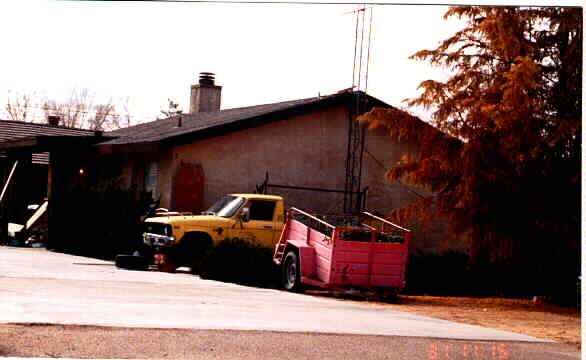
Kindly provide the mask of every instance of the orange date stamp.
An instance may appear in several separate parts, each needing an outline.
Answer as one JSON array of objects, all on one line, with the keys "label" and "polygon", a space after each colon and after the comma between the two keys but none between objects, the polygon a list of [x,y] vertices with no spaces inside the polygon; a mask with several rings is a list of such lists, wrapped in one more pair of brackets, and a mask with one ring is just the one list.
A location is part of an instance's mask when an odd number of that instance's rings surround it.
[{"label": "orange date stamp", "polygon": [[430,344],[428,351],[428,359],[431,360],[474,360],[479,359],[502,360],[510,360],[510,348],[505,344],[501,343],[499,344]]}]

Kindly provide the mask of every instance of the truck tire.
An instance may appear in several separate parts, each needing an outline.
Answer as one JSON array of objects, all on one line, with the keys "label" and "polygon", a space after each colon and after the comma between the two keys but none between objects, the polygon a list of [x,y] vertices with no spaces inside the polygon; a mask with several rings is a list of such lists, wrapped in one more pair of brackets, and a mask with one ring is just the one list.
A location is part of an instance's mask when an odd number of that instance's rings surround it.
[{"label": "truck tire", "polygon": [[115,263],[116,267],[123,269],[132,270],[148,270],[149,265],[150,261],[147,257],[134,255],[117,255],[115,259]]},{"label": "truck tire", "polygon": [[201,264],[204,258],[207,254],[212,245],[212,240],[210,236],[204,233],[187,233],[182,241],[183,246],[180,249],[183,259],[183,263],[182,265],[190,267],[192,274],[199,274],[201,269]]},{"label": "truck tire", "polygon": [[283,262],[282,275],[282,284],[286,291],[298,292],[302,290],[301,278],[300,271],[299,259],[296,251],[290,250],[286,255]]}]

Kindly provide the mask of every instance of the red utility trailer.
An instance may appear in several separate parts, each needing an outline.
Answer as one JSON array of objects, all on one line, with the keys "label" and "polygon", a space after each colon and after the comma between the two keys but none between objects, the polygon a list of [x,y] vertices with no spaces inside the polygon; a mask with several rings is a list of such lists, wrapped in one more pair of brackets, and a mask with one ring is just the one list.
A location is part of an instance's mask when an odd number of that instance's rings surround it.
[{"label": "red utility trailer", "polygon": [[285,289],[291,291],[299,291],[306,285],[322,288],[336,289],[361,288],[373,290],[386,296],[395,294],[405,286],[405,272],[411,231],[365,211],[358,216],[313,215],[292,207],[287,214],[287,218],[278,243],[276,244],[273,261],[282,268],[282,281]]}]

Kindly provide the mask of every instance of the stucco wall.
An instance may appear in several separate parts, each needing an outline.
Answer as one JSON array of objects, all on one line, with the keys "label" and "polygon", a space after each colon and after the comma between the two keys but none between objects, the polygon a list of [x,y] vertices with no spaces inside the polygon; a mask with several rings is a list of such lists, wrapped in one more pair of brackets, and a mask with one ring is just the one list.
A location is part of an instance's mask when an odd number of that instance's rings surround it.
[{"label": "stucco wall", "polygon": [[[206,204],[210,205],[214,200],[228,192],[253,192],[256,185],[262,183],[268,170],[270,176],[269,183],[343,190],[345,184],[348,125],[348,114],[342,106],[324,111],[305,115],[177,147],[173,151],[173,165],[163,162],[169,171],[173,171],[180,160],[202,164],[206,180]],[[406,186],[390,182],[384,178],[385,171],[372,157],[364,153],[362,187],[369,187],[368,207],[385,213],[396,207],[402,206],[416,199],[414,194],[406,190]],[[293,190],[273,189],[274,193],[287,193],[288,204],[315,211],[341,211],[343,195]],[[409,145],[392,142],[383,131],[367,131],[367,149],[379,161],[388,166],[398,161],[403,153],[410,150]],[[166,172],[162,184],[172,178],[173,172]],[[171,199],[170,188],[160,189],[169,194],[165,199]]]},{"label": "stucco wall", "polygon": [[[269,182],[277,184],[336,189],[344,190],[347,128],[347,115],[342,107],[273,123],[177,147],[173,151],[174,167],[179,161],[184,161],[202,164],[205,176],[205,203],[209,205],[223,194],[233,192],[251,192],[255,190],[256,185],[263,182],[267,171],[270,177]],[[340,211],[341,196],[303,191],[286,191],[286,199],[289,205],[322,212]],[[284,194],[284,191],[272,191],[272,193]]]}]

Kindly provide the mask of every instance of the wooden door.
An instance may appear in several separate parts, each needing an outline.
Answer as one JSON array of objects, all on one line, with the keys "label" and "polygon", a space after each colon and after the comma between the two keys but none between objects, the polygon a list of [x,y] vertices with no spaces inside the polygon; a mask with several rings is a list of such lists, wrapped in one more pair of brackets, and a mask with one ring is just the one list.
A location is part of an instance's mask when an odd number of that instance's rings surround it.
[{"label": "wooden door", "polygon": [[203,169],[200,164],[194,164],[185,162],[181,162],[176,171],[174,185],[174,208],[171,210],[183,212],[191,212],[196,215],[204,211],[204,174]]}]

